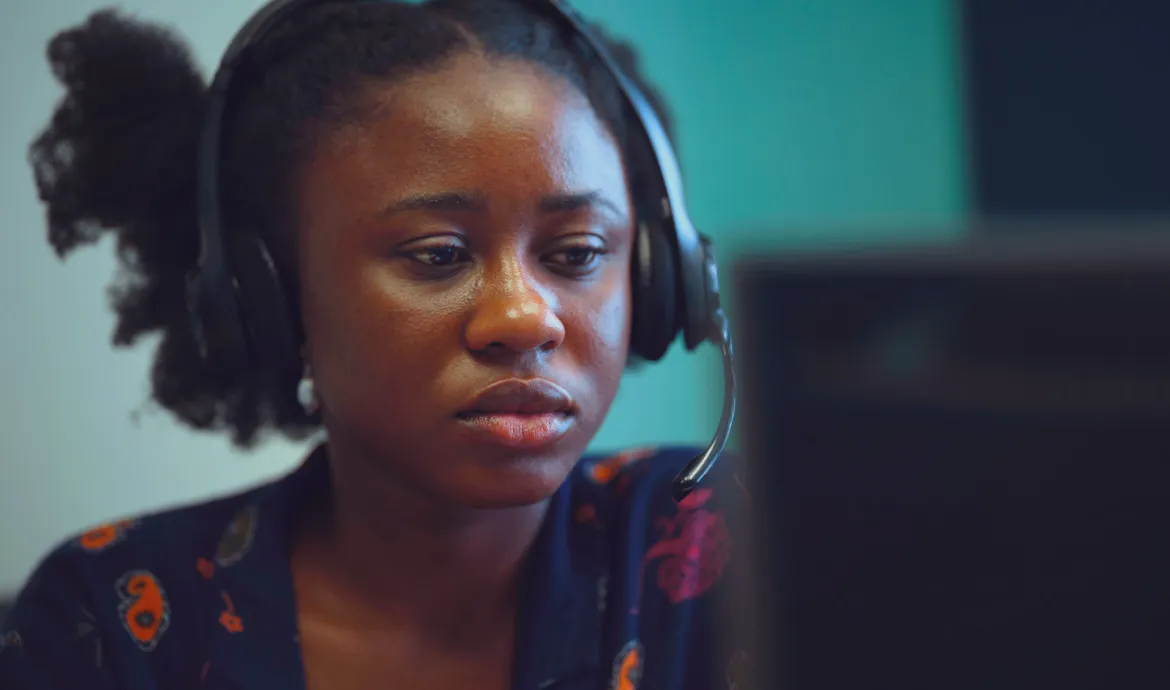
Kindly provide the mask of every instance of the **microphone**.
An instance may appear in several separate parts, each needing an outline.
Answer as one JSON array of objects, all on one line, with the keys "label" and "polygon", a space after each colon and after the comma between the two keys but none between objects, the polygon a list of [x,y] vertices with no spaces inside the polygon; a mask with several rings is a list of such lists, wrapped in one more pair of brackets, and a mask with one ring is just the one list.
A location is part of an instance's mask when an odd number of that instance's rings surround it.
[{"label": "microphone", "polygon": [[680,502],[684,499],[695,489],[719,458],[723,451],[733,426],[736,412],[737,384],[734,362],[734,349],[728,321],[722,309],[717,307],[712,312],[712,325],[717,335],[717,343],[720,347],[723,366],[724,396],[721,417],[713,438],[705,450],[690,461],[672,482],[672,494],[675,501]]}]

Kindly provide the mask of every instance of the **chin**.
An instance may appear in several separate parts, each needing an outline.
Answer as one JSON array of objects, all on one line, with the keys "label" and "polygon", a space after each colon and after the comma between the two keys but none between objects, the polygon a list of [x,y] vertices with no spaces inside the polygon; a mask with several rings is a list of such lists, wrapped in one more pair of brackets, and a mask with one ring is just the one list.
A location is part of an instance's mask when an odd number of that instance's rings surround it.
[{"label": "chin", "polygon": [[475,467],[461,473],[457,485],[448,487],[450,498],[461,505],[477,509],[494,509],[515,508],[533,505],[546,501],[560,488],[573,468],[577,455],[571,458],[559,457],[521,457],[506,459],[487,459],[477,462]]}]

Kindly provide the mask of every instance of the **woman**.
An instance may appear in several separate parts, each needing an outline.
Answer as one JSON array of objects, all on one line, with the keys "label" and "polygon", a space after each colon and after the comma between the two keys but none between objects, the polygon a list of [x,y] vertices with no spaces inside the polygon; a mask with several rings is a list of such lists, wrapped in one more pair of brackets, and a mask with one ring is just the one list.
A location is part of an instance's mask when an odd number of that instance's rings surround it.
[{"label": "woman", "polygon": [[248,226],[265,239],[290,295],[305,367],[297,395],[268,385],[263,373],[228,376],[203,364],[186,311],[183,286],[197,259],[195,156],[207,89],[185,48],[169,33],[106,11],[51,41],[49,57],[68,93],[31,154],[55,249],[63,254],[109,230],[117,234],[124,271],[116,287],[117,345],[161,332],[153,374],[153,397],[192,428],[226,431],[244,447],[269,430],[300,438],[324,428],[327,439],[288,477],[238,496],[93,529],[57,548],[33,573],[0,637],[0,686],[7,688],[542,688],[714,688],[738,683],[739,642],[719,628],[711,606],[732,575],[728,510],[743,502],[714,483],[675,505],[667,484],[693,454],[683,449],[581,459],[608,410],[628,359],[631,319],[630,269],[637,170],[632,169],[625,114],[613,82],[562,29],[524,2],[435,0],[424,5],[361,2],[325,4],[293,16],[257,48],[228,118],[223,174],[228,227]]}]

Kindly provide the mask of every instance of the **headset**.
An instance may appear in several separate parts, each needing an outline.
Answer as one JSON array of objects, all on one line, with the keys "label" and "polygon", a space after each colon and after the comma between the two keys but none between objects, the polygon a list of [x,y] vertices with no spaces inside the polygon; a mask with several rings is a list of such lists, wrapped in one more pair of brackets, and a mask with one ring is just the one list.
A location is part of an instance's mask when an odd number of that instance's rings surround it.
[{"label": "headset", "polygon": [[[687,464],[671,485],[674,498],[679,502],[695,488],[721,455],[735,420],[737,390],[731,332],[720,302],[716,263],[711,242],[694,228],[685,206],[681,173],[674,150],[656,113],[632,80],[622,72],[603,42],[563,0],[515,0],[527,2],[573,31],[614,78],[645,140],[648,167],[660,174],[640,174],[645,191],[637,205],[637,226],[632,263],[633,310],[630,351],[642,360],[659,361],[680,334],[688,351],[710,341],[721,349],[724,375],[724,398],[720,424],[707,448]],[[301,351],[287,297],[271,254],[259,236],[241,227],[225,233],[222,216],[220,174],[223,132],[233,76],[247,58],[250,50],[286,17],[305,8],[334,3],[370,0],[273,0],[254,13],[231,41],[211,82],[198,153],[198,208],[201,248],[197,265],[187,282],[187,297],[193,333],[204,361],[217,371],[241,372],[265,370],[294,382],[301,372]]]}]

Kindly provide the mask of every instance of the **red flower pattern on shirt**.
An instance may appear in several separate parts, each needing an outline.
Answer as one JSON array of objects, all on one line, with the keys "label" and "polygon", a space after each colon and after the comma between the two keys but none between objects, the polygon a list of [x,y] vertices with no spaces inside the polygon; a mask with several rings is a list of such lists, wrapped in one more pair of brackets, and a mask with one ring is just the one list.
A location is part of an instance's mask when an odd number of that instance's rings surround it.
[{"label": "red flower pattern on shirt", "polygon": [[711,500],[711,489],[699,489],[678,504],[678,513],[674,516],[659,519],[657,526],[661,534],[659,540],[644,554],[638,581],[644,582],[645,569],[658,560],[656,584],[673,605],[701,596],[719,581],[730,558],[731,537],[723,514],[703,507]]}]

